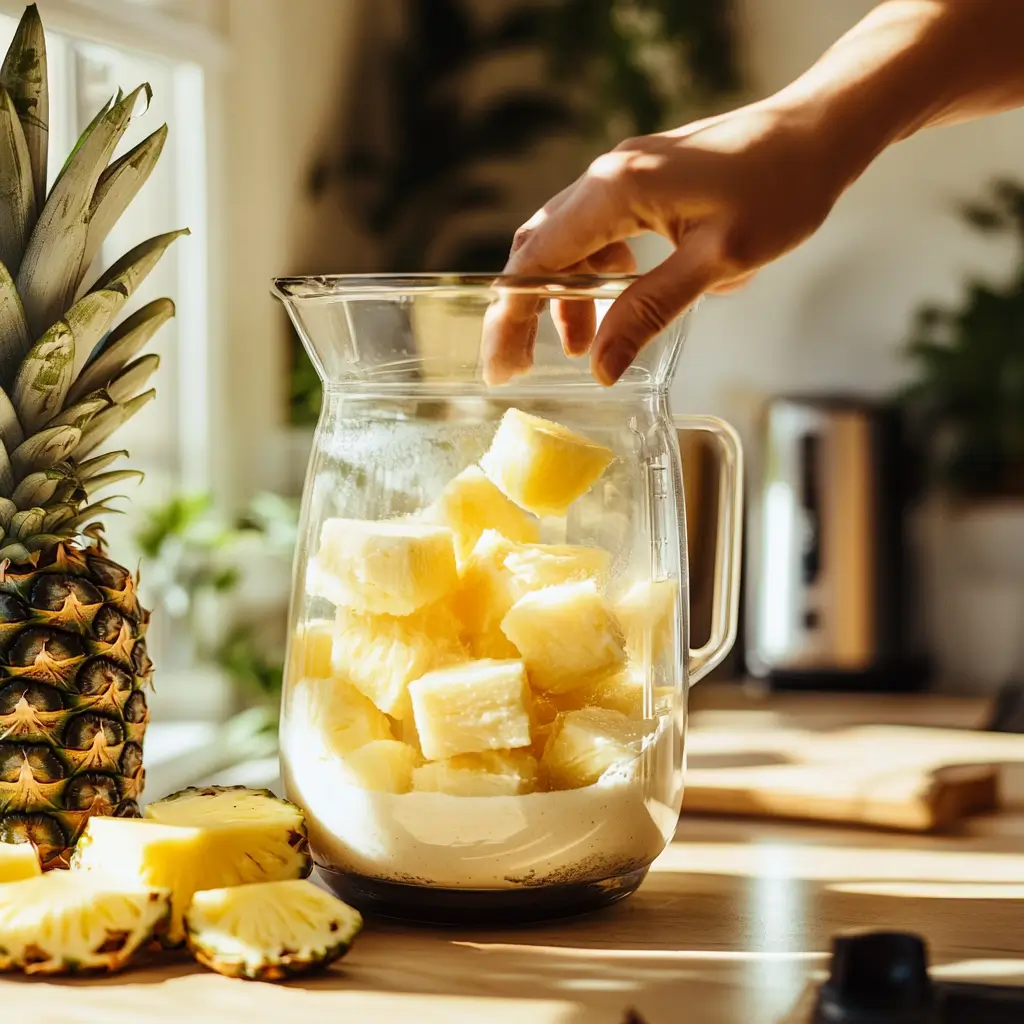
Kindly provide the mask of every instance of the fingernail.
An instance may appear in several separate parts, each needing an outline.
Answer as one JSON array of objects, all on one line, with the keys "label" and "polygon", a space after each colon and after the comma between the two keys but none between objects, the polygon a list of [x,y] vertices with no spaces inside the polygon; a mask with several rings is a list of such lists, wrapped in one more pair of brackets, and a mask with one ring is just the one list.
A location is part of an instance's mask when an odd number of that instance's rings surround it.
[{"label": "fingernail", "polygon": [[622,375],[631,364],[632,358],[629,351],[621,348],[613,348],[605,352],[601,357],[597,367],[598,375],[600,382],[607,386],[614,384]]}]

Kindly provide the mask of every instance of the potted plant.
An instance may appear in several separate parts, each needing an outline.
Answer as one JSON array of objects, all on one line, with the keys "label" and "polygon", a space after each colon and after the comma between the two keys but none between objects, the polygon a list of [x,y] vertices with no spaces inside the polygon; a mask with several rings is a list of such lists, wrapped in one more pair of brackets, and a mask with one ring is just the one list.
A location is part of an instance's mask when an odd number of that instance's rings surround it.
[{"label": "potted plant", "polygon": [[947,307],[929,305],[918,311],[906,350],[915,374],[903,395],[912,429],[921,449],[929,502],[927,538],[932,574],[928,605],[940,672],[990,688],[1005,681],[1022,667],[1024,612],[1024,187],[1009,180],[994,183],[987,200],[962,206],[966,221],[980,233],[1011,235],[1017,243],[1016,265],[1005,281],[970,281],[959,304]]}]

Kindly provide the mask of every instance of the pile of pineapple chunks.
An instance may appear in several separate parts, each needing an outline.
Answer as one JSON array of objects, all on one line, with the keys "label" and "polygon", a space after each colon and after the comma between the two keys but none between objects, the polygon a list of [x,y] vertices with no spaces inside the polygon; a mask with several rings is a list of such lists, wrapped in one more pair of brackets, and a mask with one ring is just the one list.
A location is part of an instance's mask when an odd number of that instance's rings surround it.
[{"label": "pile of pineapple chunks", "polygon": [[540,544],[541,517],[564,517],[572,504],[596,485],[615,456],[611,450],[559,424],[510,407],[504,415],[482,460],[454,477],[431,505],[410,517],[384,521],[326,519],[307,579],[310,593],[335,605],[335,619],[309,622],[293,643],[289,722],[299,723],[295,744],[318,744],[319,756],[340,762],[353,786],[398,794],[426,790],[458,796],[506,796],[585,787],[637,760],[652,724],[643,717],[644,666],[661,655],[672,640],[677,586],[673,580],[639,580],[615,601],[607,594],[612,554],[598,547]]},{"label": "pile of pineapple chunks", "polygon": [[0,970],[46,975],[119,970],[145,951],[186,947],[199,962],[223,975],[272,982],[325,967],[345,953],[363,924],[359,913],[306,879],[311,867],[304,818],[299,808],[267,791],[235,787],[189,788],[148,806],[143,819],[92,816],[76,846],[69,868],[42,873],[33,845],[0,843]]}]

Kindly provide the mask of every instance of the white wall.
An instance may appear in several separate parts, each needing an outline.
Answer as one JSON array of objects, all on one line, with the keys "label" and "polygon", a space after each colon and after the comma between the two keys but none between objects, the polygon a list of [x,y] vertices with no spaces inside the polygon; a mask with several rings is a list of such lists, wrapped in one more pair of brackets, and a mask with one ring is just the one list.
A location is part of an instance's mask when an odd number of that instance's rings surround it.
[{"label": "white wall", "polygon": [[[847,192],[821,230],[802,247],[762,271],[747,288],[730,296],[706,299],[697,311],[673,392],[676,410],[711,412],[727,417],[740,429],[747,449],[751,507],[756,517],[756,484],[759,474],[756,421],[767,397],[778,392],[849,391],[872,395],[889,394],[906,376],[901,352],[913,311],[925,300],[957,301],[968,275],[1004,277],[1014,266],[1012,242],[984,238],[966,229],[953,210],[957,200],[979,197],[993,176],[1024,177],[1024,110],[971,123],[928,131],[891,149]],[[808,66],[842,32],[874,5],[858,0],[747,0],[746,55],[753,95],[763,95],[785,84]],[[914,519],[911,537],[919,555],[919,607],[923,636],[936,657],[945,685],[959,688],[977,681],[959,682],[973,657],[955,600],[969,582],[964,568],[943,555],[951,536],[934,509]],[[644,240],[640,247],[648,264],[665,252],[660,240]]]},{"label": "white wall", "polygon": [[[1012,267],[1011,244],[980,238],[963,227],[952,208],[958,199],[977,197],[995,175],[1024,176],[1024,111],[923,133],[887,151],[845,195],[821,230],[803,246],[767,268],[742,292],[705,301],[697,312],[674,392],[677,409],[717,412],[734,420],[749,442],[757,412],[765,397],[779,391],[846,389],[882,395],[904,377],[901,351],[913,311],[924,299],[956,300],[968,273],[1004,274]],[[834,39],[873,5],[860,0],[747,0],[746,56],[753,94],[762,95],[781,86],[805,69]],[[658,243],[642,246],[648,262],[662,250]]]}]

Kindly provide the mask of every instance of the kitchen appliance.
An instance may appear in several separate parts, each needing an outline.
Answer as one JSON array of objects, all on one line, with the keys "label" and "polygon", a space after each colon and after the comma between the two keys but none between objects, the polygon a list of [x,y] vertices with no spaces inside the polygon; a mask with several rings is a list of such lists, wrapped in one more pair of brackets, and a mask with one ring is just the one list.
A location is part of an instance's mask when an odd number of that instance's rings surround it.
[{"label": "kitchen appliance", "polygon": [[[502,278],[413,276],[399,278],[347,277],[279,280],[275,285],[324,383],[324,399],[306,483],[294,582],[281,728],[282,769],[287,794],[305,810],[311,850],[326,882],[347,901],[370,913],[424,920],[506,922],[592,910],[632,893],[675,832],[682,798],[687,688],[726,656],[736,634],[743,456],[734,430],[713,417],[671,415],[668,394],[688,321],[685,317],[646,348],[612,389],[596,383],[585,360],[567,358],[547,305],[580,305],[575,321],[599,313],[631,282],[629,277]],[[699,649],[690,650],[686,532],[678,430],[702,431],[722,449],[711,637]],[[480,342],[486,312],[512,293],[539,311],[532,369],[495,388],[484,384]]]},{"label": "kitchen appliance", "polygon": [[926,678],[925,665],[913,650],[904,519],[911,465],[904,452],[899,412],[895,407],[848,397],[777,397],[769,403],[764,421],[762,470],[752,542],[752,597],[748,609],[747,663],[752,673],[782,687],[907,690],[918,688]]}]

